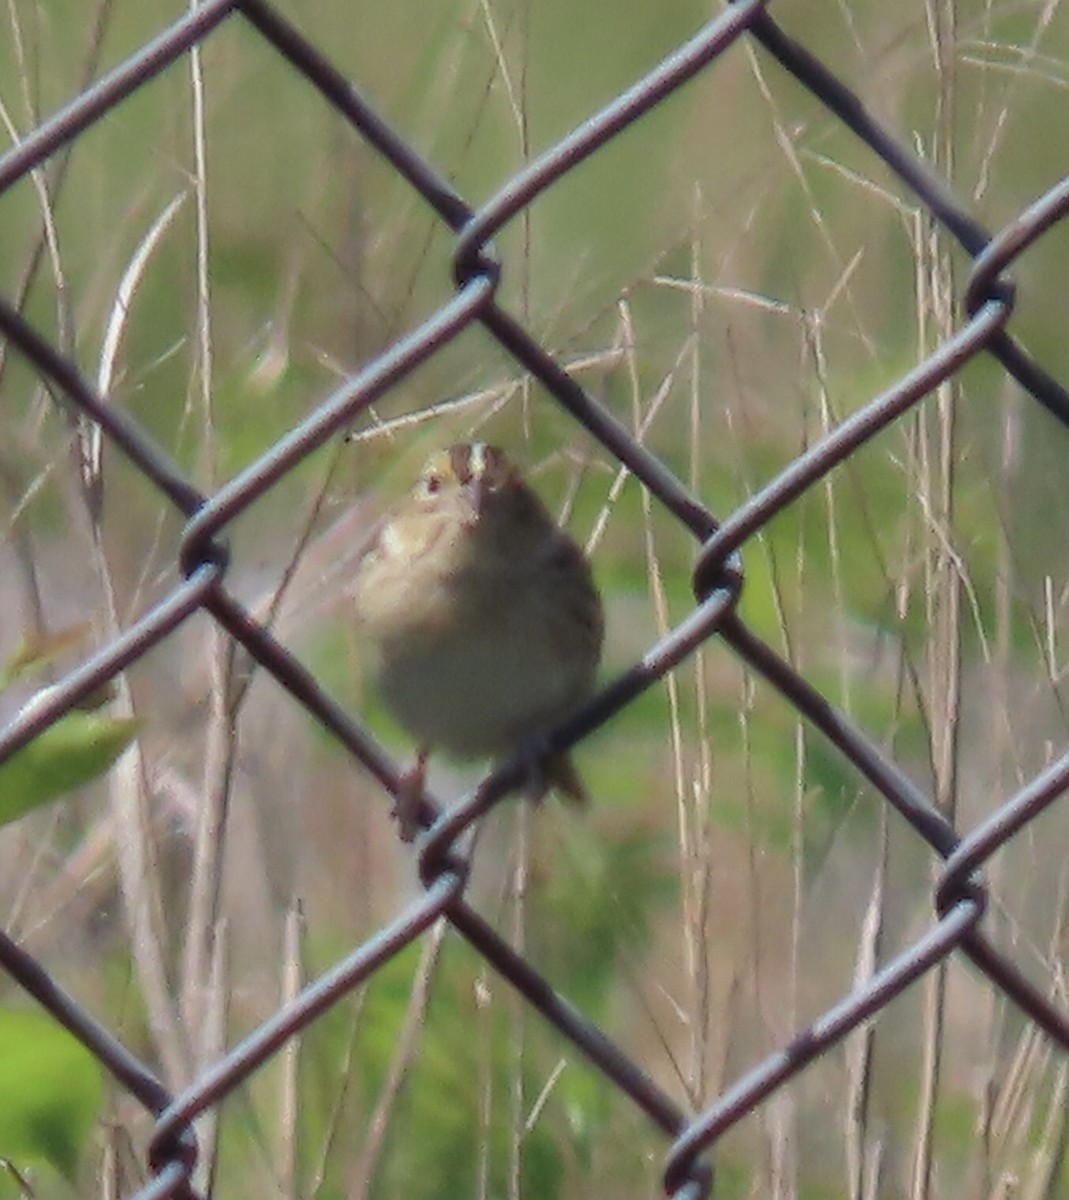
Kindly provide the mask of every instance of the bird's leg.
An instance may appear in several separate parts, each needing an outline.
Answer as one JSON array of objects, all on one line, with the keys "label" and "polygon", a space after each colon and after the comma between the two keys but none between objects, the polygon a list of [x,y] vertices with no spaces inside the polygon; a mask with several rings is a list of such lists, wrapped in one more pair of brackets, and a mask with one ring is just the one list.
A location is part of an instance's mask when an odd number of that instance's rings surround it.
[{"label": "bird's leg", "polygon": [[398,821],[400,839],[407,843],[414,841],[422,826],[420,816],[423,803],[423,794],[429,748],[421,748],[417,754],[415,763],[412,768],[401,775],[398,782],[398,789],[391,815]]}]

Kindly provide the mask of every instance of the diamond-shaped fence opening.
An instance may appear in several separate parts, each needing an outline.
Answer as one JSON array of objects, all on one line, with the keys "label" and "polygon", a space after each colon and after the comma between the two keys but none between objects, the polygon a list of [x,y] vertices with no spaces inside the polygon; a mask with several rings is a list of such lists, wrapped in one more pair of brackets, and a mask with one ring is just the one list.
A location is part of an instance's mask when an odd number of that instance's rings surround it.
[{"label": "diamond-shaped fence opening", "polygon": [[[1062,983],[1064,872],[1052,809],[1069,779],[1057,636],[1064,603],[1059,426],[1069,424],[1056,267],[1067,182],[986,197],[999,175],[1056,177],[1069,157],[1059,117],[1065,36],[1054,8],[1032,16],[921,8],[902,17],[776,11],[769,2],[732,3],[623,87],[607,26],[587,45],[579,16],[475,4],[461,15],[332,17],[305,35],[278,6],[250,0],[197,6],[101,75],[111,11],[89,33],[87,85],[49,118],[36,119],[33,23],[13,10],[3,99],[11,147],[0,160],[7,607],[23,592],[25,659],[53,679],[27,703],[13,679],[0,753],[10,794],[101,695],[138,733],[85,811],[46,809],[10,827],[8,933],[0,941],[11,1001],[28,994],[95,1056],[114,1085],[93,1161],[121,1193],[143,1197],[271,1186],[296,1193],[455,1194],[797,1194],[818,1183],[838,1195],[987,1195],[1025,1172],[1030,1195],[1058,1195],[1063,1160],[1066,1015]],[[525,444],[576,525],[585,518],[621,630],[600,690],[545,745],[592,754],[594,811],[585,827],[499,805],[529,770],[522,753],[444,804],[452,774],[434,775],[415,847],[391,858],[386,813],[403,784],[372,698],[364,705],[328,606],[369,537],[369,515],[339,480],[353,461],[397,484],[419,442],[460,420]],[[13,1133],[23,1101],[66,1147],[75,1124],[19,1070],[0,1144],[14,1184],[48,1137]],[[358,894],[349,876],[385,880],[345,953],[329,931]],[[652,62],[671,19],[636,16],[619,60]],[[613,98],[575,122],[579,52],[604,45],[579,77]],[[136,1002],[91,972],[94,942],[135,983]],[[392,102],[371,103],[341,41],[360,38],[367,69]],[[243,946],[229,928],[265,906],[285,918]],[[911,983],[927,983],[905,1031],[886,1022]],[[604,246],[648,240],[655,251],[611,266]],[[598,986],[624,972],[638,1020]],[[658,898],[670,889],[683,933],[668,933]],[[1049,166],[1026,128],[1033,111],[1047,130]],[[110,233],[104,247],[76,239],[93,222]],[[45,1160],[73,1172],[77,1152],[43,1151]],[[310,879],[319,924],[295,900]],[[161,175],[182,187],[156,208]]]}]

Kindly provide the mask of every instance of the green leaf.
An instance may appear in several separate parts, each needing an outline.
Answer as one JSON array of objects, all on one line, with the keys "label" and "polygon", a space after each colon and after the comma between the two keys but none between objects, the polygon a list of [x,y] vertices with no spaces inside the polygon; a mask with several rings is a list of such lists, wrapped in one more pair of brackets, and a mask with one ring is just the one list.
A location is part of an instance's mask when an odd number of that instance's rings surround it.
[{"label": "green leaf", "polygon": [[82,622],[51,631],[23,638],[0,673],[0,686],[6,686],[15,680],[53,665],[60,659],[71,652],[79,650],[89,639],[92,628],[88,622]]},{"label": "green leaf", "polygon": [[0,825],[7,823],[104,773],[136,736],[138,722],[131,718],[117,718],[97,713],[73,711],[63,716],[0,766]]},{"label": "green leaf", "polygon": [[0,1160],[8,1160],[20,1173],[26,1168],[46,1163],[70,1180],[74,1179],[79,1157],[101,1107],[103,1089],[100,1066],[88,1050],[52,1018],[40,1013],[0,1009]]}]

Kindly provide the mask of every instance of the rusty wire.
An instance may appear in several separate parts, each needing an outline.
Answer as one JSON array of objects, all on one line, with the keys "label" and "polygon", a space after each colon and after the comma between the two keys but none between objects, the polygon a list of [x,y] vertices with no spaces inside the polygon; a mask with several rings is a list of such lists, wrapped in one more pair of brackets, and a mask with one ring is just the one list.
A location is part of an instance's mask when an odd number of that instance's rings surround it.
[{"label": "rusty wire", "polygon": [[[698,544],[692,613],[572,719],[546,736],[549,751],[573,747],[714,635],[773,686],[840,751],[945,863],[935,894],[935,920],[914,943],[696,1116],[683,1112],[643,1069],[569,1003],[468,904],[458,840],[498,799],[523,780],[524,761],[506,762],[447,814],[428,798],[418,850],[423,896],[311,986],[176,1096],[7,937],[0,936],[0,961],[11,977],[92,1051],[117,1082],[158,1119],[149,1157],[154,1178],[138,1197],[188,1195],[197,1152],[192,1123],[331,1005],[443,917],[564,1036],[572,1041],[669,1139],[663,1186],[671,1197],[703,1197],[713,1188],[709,1152],[724,1133],[826,1049],[871,1017],[917,978],[959,950],[1062,1049],[1069,1049],[1069,1018],[991,944],[981,923],[988,897],[980,871],[990,856],[1062,794],[1069,782],[1069,754],[1024,786],[979,827],[963,838],[919,787],[855,725],[745,624],[735,608],[744,579],[740,550],[773,516],[978,355],[992,355],[1044,407],[1069,426],[1069,395],[1008,331],[1016,296],[1006,273],[1020,254],[1069,210],[1069,180],[1062,181],[994,236],[981,228],[946,184],[838,78],[775,23],[766,0],[739,0],[600,112],[519,172],[476,212],[453,190],[267,0],[207,0],[60,111],[0,160],[1,194],[227,20],[244,21],[262,35],[414,188],[455,235],[455,297],[326,398],[308,419],[216,493],[205,496],[129,416],[107,404],[69,360],[30,327],[16,307],[0,298],[0,330],[80,417],[93,424],[188,519],[181,550],[182,583],[0,733],[0,762],[199,611],[210,615],[395,795],[399,785],[395,769],[370,736],[326,694],[312,675],[227,590],[226,526],[296,464],[349,425],[359,413],[467,327],[478,322],[693,534]],[[579,385],[497,301],[498,265],[491,238],[555,181],[745,37],[753,39],[871,148],[973,260],[959,330],[882,394],[868,402],[722,522]]]}]

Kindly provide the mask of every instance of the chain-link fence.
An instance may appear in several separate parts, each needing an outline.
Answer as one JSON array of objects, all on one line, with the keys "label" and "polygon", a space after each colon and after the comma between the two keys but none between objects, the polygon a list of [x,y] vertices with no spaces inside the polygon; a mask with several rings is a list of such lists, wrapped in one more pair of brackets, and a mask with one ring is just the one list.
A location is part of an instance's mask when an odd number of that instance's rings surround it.
[{"label": "chain-link fence", "polygon": [[[356,417],[471,326],[479,325],[678,521],[698,542],[693,611],[549,737],[548,750],[567,750],[607,723],[708,641],[733,653],[776,690],[838,750],[942,861],[931,925],[772,1056],[728,1086],[714,1103],[696,1114],[685,1111],[645,1069],[559,994],[533,964],[498,934],[468,900],[464,834],[523,779],[522,761],[505,764],[448,811],[428,797],[417,852],[423,895],[175,1095],[13,940],[0,938],[0,956],[12,979],[88,1047],[117,1082],[157,1120],[149,1158],[154,1179],[138,1196],[190,1195],[198,1148],[193,1125],[320,1016],[441,918],[634,1103],[671,1143],[664,1160],[663,1192],[677,1198],[711,1194],[715,1144],[740,1120],[915,981],[955,954],[964,956],[1039,1029],[1062,1048],[1069,1048],[1069,1020],[1048,989],[1033,984],[986,932],[984,864],[1058,798],[1069,781],[1069,755],[1030,778],[975,827],[964,831],[880,748],[740,616],[747,548],[780,512],[979,356],[991,358],[1058,421],[1069,425],[1069,395],[1010,331],[1016,296],[1009,270],[1069,210],[1069,186],[1063,179],[992,237],[947,185],[810,50],[779,28],[766,0],[734,3],[611,103],[508,179],[486,204],[474,210],[274,6],[260,0],[207,0],[99,80],[0,158],[0,193],[49,164],[62,149],[226,22],[242,22],[305,78],[426,202],[455,237],[455,296],[344,382],[305,420],[212,494],[203,494],[129,414],[114,405],[24,315],[25,293],[0,300],[6,354],[22,354],[80,425],[82,444],[91,448],[93,430],[149,480],[188,522],[181,542],[182,583],[7,726],[0,740],[0,758],[5,760],[198,613],[208,615],[395,796],[400,778],[376,742],[228,588],[227,528],[311,453],[351,427]],[[566,370],[498,299],[499,280],[508,267],[495,254],[493,238],[548,188],[688,82],[746,44],[775,60],[871,150],[972,260],[957,327],[936,349],[759,488],[745,504],[720,519]],[[88,495],[100,485],[98,463],[87,450],[80,463]]]}]

